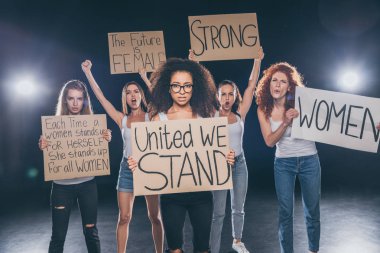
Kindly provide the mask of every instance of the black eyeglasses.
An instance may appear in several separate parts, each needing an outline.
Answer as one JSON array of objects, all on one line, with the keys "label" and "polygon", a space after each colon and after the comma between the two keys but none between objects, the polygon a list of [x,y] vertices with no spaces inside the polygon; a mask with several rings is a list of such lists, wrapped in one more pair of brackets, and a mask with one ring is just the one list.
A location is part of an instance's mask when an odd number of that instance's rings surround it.
[{"label": "black eyeglasses", "polygon": [[171,90],[175,93],[179,93],[181,90],[182,89],[183,89],[185,93],[190,93],[192,91],[193,85],[194,84],[186,84],[182,86],[178,84],[170,84],[170,86]]}]

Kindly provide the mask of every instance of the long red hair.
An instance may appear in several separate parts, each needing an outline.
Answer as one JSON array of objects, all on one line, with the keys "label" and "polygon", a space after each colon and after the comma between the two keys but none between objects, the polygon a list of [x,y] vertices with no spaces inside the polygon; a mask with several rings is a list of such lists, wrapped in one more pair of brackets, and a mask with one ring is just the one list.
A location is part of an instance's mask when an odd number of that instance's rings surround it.
[{"label": "long red hair", "polygon": [[294,103],[295,89],[296,86],[302,87],[306,86],[303,83],[303,78],[300,74],[295,67],[286,62],[281,62],[272,65],[267,69],[263,72],[263,76],[260,80],[257,87],[256,92],[256,102],[258,106],[265,114],[268,119],[272,112],[274,104],[273,98],[270,92],[270,83],[274,74],[278,72],[284,73],[287,77],[289,84],[289,90],[286,96],[285,111],[289,109],[294,107]]}]

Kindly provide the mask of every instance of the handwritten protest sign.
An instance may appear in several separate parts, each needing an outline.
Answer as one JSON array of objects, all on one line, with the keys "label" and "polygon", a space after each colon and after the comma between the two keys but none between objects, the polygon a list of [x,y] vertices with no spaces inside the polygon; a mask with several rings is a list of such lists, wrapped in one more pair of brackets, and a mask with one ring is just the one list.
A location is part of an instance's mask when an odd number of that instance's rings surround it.
[{"label": "handwritten protest sign", "polygon": [[139,165],[133,175],[134,179],[134,195],[147,195],[169,193],[201,191],[227,189],[232,188],[231,170],[227,164],[225,156],[228,152],[228,125],[226,117],[216,118],[185,120],[177,120],[137,123],[132,123],[132,153]]},{"label": "handwritten protest sign", "polygon": [[66,179],[82,177],[104,175],[110,175],[108,142],[102,136],[102,130],[107,129],[106,122],[106,118],[103,113],[102,115],[54,116],[41,116],[42,126],[42,134],[49,144],[47,148],[43,150],[44,162],[44,171],[45,181],[62,179]]},{"label": "handwritten protest sign", "polygon": [[252,59],[257,57],[260,46],[258,29],[256,13],[246,13],[244,14],[230,14],[218,15],[196,16],[188,16],[189,24],[191,48],[194,50],[195,56],[195,60],[200,61],[228,60],[235,59]]},{"label": "handwritten protest sign", "polygon": [[139,68],[141,67],[145,68],[147,72],[151,72],[161,63],[166,61],[166,57],[163,33],[162,31],[147,31],[145,32],[132,32],[108,33],[108,39],[111,74],[133,73],[137,73]]},{"label": "handwritten protest sign", "polygon": [[378,148],[379,138],[379,130],[376,129],[377,122],[380,122],[380,99],[322,90],[307,88],[302,88],[296,87],[295,107],[300,113],[299,117],[293,120],[292,137],[310,140],[335,145],[352,149],[376,153]]}]

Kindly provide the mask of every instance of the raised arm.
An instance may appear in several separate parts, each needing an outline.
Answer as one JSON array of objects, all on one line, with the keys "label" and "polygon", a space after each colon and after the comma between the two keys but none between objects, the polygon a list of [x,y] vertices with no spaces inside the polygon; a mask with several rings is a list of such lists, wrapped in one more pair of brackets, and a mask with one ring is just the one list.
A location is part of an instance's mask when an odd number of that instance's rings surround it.
[{"label": "raised arm", "polygon": [[253,99],[255,90],[259,75],[260,71],[261,62],[264,57],[264,53],[262,47],[260,47],[258,54],[258,58],[255,59],[249,79],[247,87],[244,92],[242,102],[240,107],[239,112],[243,120],[244,120],[252,104]]},{"label": "raised arm", "polygon": [[257,112],[259,121],[262,134],[265,142],[267,146],[272,147],[274,147],[276,144],[281,138],[285,132],[287,128],[291,123],[294,117],[295,118],[299,116],[298,111],[294,109],[289,109],[286,113],[284,119],[284,120],[278,128],[274,131],[272,131],[269,119],[266,117],[264,112],[259,108],[258,107]]},{"label": "raised arm", "polygon": [[140,76],[142,80],[143,80],[147,87],[149,91],[149,92],[153,92],[152,91],[153,88],[151,83],[148,77],[147,78],[147,73],[145,68],[142,67],[138,69],[139,73]]},{"label": "raised arm", "polygon": [[189,49],[189,53],[188,58],[189,60],[194,61],[198,63],[200,62],[198,61],[196,61],[195,58],[195,54],[193,49]]},{"label": "raised arm", "polygon": [[82,63],[82,69],[85,74],[92,89],[97,98],[109,116],[117,123],[120,128],[122,127],[122,119],[125,115],[123,113],[115,109],[115,107],[107,100],[94,78],[91,71],[92,64],[90,60],[87,60]]}]

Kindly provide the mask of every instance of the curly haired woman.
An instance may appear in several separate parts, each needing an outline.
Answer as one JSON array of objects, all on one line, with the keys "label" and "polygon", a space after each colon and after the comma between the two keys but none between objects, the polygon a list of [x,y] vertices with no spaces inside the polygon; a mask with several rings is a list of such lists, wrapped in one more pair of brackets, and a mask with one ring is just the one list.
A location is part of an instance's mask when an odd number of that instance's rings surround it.
[{"label": "curly haired woman", "polygon": [[[162,121],[184,119],[207,118],[213,117],[217,103],[216,96],[216,88],[212,77],[208,70],[198,63],[190,60],[172,58],[158,68],[151,76],[151,81],[153,86],[152,93],[152,102],[150,106],[152,114],[153,121]],[[186,212],[188,212],[193,229],[193,238],[194,252],[208,252],[213,208],[212,195],[211,191],[204,191],[200,192],[194,192],[170,194],[161,195],[161,210],[165,232],[169,249],[168,252],[177,253],[182,252],[183,236],[183,228],[185,220]],[[234,160],[234,152],[230,151],[226,156],[228,164],[233,164]]]},{"label": "curly haired woman", "polygon": [[296,86],[303,87],[304,85],[301,76],[295,67],[285,62],[272,65],[266,70],[258,85],[257,90],[258,117],[263,137],[267,146],[272,147],[276,145],[276,149],[274,165],[274,173],[275,185],[279,206],[279,240],[282,253],[293,253],[293,212],[294,190],[296,177],[298,177],[300,182],[307,230],[309,251],[313,253],[318,252],[319,248],[320,234],[320,191],[321,169],[315,143],[311,141],[292,138],[290,137],[292,120],[299,115],[298,111],[294,109],[294,96]]}]

